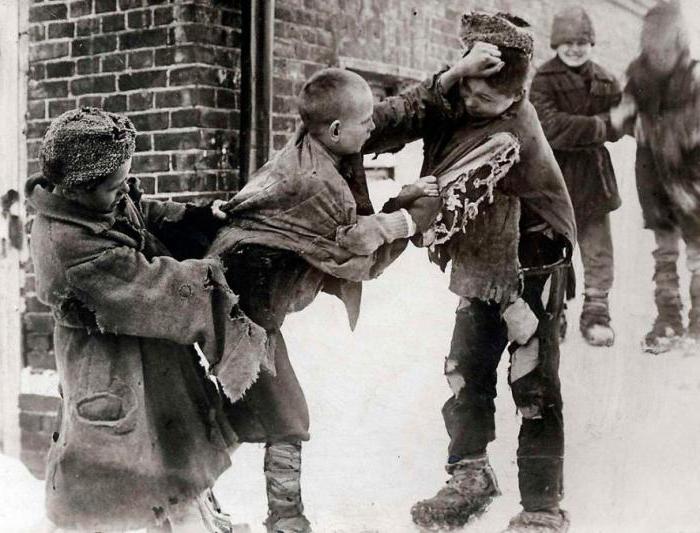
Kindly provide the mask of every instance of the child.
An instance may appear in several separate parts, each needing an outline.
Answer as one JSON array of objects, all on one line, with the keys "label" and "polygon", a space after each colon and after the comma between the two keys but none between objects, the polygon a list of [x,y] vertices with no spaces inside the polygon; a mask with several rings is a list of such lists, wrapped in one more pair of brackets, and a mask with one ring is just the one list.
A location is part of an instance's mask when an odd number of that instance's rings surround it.
[{"label": "child", "polygon": [[580,330],[585,340],[592,346],[611,346],[614,342],[614,332],[610,324],[608,297],[613,281],[613,247],[611,235],[609,212],[619,208],[621,201],[610,156],[603,143],[619,139],[622,135],[623,117],[619,108],[614,108],[621,100],[621,89],[614,76],[590,59],[595,41],[595,34],[591,19],[582,7],[572,6],[563,9],[556,14],[553,21],[550,42],[557,55],[540,67],[533,81],[531,99],[536,109],[544,131],[557,159],[573,202],[578,231],[578,238],[584,270],[584,302],[580,322]]},{"label": "child", "polygon": [[[431,258],[442,266],[452,260],[450,289],[461,297],[450,351],[444,369],[453,394],[442,410],[450,440],[447,464],[450,480],[434,497],[417,503],[411,511],[415,524],[426,528],[459,527],[484,510],[499,490],[485,450],[495,436],[494,420],[497,368],[502,353],[510,339],[511,366],[509,378],[515,403],[523,417],[519,439],[518,460],[522,512],[512,519],[508,531],[528,532],[565,531],[569,520],[559,506],[562,490],[563,440],[562,402],[558,374],[558,322],[564,295],[566,258],[576,240],[573,211],[563,178],[532,107],[525,95],[534,41],[521,19],[505,14],[474,13],[463,16],[461,39],[469,52],[461,61],[408,92],[380,103],[374,111],[376,128],[365,150],[388,150],[419,137],[424,139],[423,175],[435,174],[441,186],[450,166],[474,153],[473,159],[486,162],[466,174],[467,181],[440,190],[445,202],[436,228],[439,238],[431,248]],[[454,193],[478,182],[496,183],[491,204]],[[481,54],[486,67],[498,70],[492,77],[473,79],[461,67],[472,54]],[[524,284],[519,290],[519,267],[523,267]],[[505,149],[493,140],[510,138]],[[446,222],[460,231],[445,233]],[[464,217],[457,225],[448,221],[454,217]],[[431,100],[422,96],[426,91],[435,95]],[[548,297],[543,292],[547,283],[551,286]]]},{"label": "child", "polygon": [[641,53],[629,66],[625,97],[630,97],[639,109],[635,135],[637,143],[636,166],[637,186],[645,227],[653,231],[657,247],[653,254],[655,265],[655,301],[658,314],[643,343],[646,350],[655,353],[665,352],[674,347],[684,333],[677,267],[680,239],[686,243],[687,267],[690,272],[690,306],[687,335],[690,344],[700,341],[700,65],[691,57],[688,30],[685,26],[679,1],[657,3],[645,16],[641,37]]},{"label": "child", "polygon": [[91,107],[64,113],[52,122],[43,140],[40,156],[44,175],[27,182],[27,200],[37,214],[30,234],[38,297],[51,307],[55,321],[54,341],[61,398],[60,428],[54,433],[47,466],[46,498],[47,516],[56,526],[91,531],[120,530],[162,526],[177,531],[231,531],[230,521],[218,509],[210,489],[219,475],[230,465],[228,450],[236,441],[222,413],[218,393],[205,375],[192,345],[197,342],[229,395],[236,400],[254,380],[265,354],[265,334],[238,311],[234,294],[227,288],[221,264],[213,259],[175,260],[155,233],[169,234],[193,223],[192,233],[209,234],[221,225],[210,207],[197,207],[171,202],[139,201],[138,205],[129,197],[127,179],[135,144],[135,130],[129,119]]},{"label": "child", "polygon": [[[309,439],[309,420],[306,402],[289,360],[280,329],[287,313],[301,309],[310,303],[321,290],[337,295],[345,304],[353,328],[358,316],[362,280],[374,278],[406,247],[407,238],[416,233],[416,224],[423,230],[434,216],[429,209],[414,217],[404,208],[391,213],[374,213],[368,196],[366,182],[354,179],[359,152],[372,131],[373,96],[367,83],[357,74],[339,69],[325,69],[313,75],[302,88],[299,99],[299,110],[303,125],[291,142],[269,162],[252,176],[250,181],[225,208],[231,220],[230,226],[221,232],[210,250],[210,255],[218,255],[232,272],[244,273],[243,277],[234,276],[228,279],[232,289],[240,295],[242,310],[264,328],[276,346],[275,358],[276,374],[263,372],[241,401],[231,407],[229,417],[241,442],[266,442],[265,468],[269,509],[266,525],[269,532],[310,532],[310,525],[303,513],[300,489],[301,442]],[[438,194],[434,178],[426,178],[402,190],[401,201],[408,206],[415,197]]]}]

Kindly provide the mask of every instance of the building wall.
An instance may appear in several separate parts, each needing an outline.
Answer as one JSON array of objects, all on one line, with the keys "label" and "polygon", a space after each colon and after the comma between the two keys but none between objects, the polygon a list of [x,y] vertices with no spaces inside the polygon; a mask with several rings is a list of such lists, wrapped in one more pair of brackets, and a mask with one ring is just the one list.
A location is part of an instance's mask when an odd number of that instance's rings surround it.
[{"label": "building wall", "polygon": [[[29,8],[29,81],[26,131],[29,173],[37,172],[39,143],[50,120],[66,110],[92,104],[131,116],[139,132],[133,170],[149,193],[182,199],[209,198],[240,187],[237,157],[240,102],[240,0],[33,0]],[[553,12],[564,3],[560,0],[276,0],[273,97],[273,148],[279,150],[290,137],[296,126],[294,98],[306,78],[321,67],[340,65],[355,69],[373,80],[375,86],[383,84],[388,91],[422,77],[460,56],[457,32],[461,14],[469,9],[485,8],[512,11],[533,23],[537,42],[536,63],[552,55],[547,41]],[[641,14],[651,2],[639,0],[593,0],[586,4],[599,34],[595,52],[602,63],[620,76],[636,51]],[[41,394],[25,394],[20,398],[23,459],[38,476],[42,473],[44,456],[54,429],[57,400]],[[33,370],[54,368],[51,317],[35,297],[31,264],[27,264],[23,324],[25,365]]]}]

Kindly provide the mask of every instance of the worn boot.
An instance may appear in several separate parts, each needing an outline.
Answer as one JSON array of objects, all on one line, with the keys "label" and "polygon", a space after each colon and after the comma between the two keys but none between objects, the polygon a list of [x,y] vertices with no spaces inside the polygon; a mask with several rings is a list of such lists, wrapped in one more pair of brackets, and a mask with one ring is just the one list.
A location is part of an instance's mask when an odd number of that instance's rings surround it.
[{"label": "worn boot", "polygon": [[569,530],[570,520],[568,515],[565,511],[557,509],[552,511],[538,511],[536,512],[522,511],[511,520],[508,527],[503,533],[564,533]]},{"label": "worn boot", "polygon": [[308,519],[304,516],[300,485],[301,463],[301,443],[278,443],[268,445],[266,449],[264,468],[266,479],[268,506],[268,516],[264,524],[268,533],[308,533],[312,531]]},{"label": "worn boot", "polygon": [[605,346],[612,346],[614,343],[615,335],[613,330],[610,325],[610,318],[607,292],[596,289],[586,288],[584,296],[584,300],[582,313],[580,319],[580,330],[584,338],[589,345],[598,347]]},{"label": "worn boot", "polygon": [[677,236],[669,232],[656,232],[657,249],[653,253],[655,261],[655,270],[653,278],[655,285],[655,302],[658,314],[650,331],[646,334],[643,344],[644,351],[656,354],[666,352],[674,348],[679,342],[684,331],[681,313],[682,307],[679,285],[679,277],[677,271],[678,251]]},{"label": "worn boot", "polygon": [[500,494],[495,475],[488,461],[488,456],[484,455],[474,458],[463,459],[456,463],[447,465],[446,470],[451,476],[444,487],[432,498],[418,502],[411,508],[411,513],[414,523],[423,528],[433,530],[459,528],[465,525],[471,517],[482,514],[494,498]]}]

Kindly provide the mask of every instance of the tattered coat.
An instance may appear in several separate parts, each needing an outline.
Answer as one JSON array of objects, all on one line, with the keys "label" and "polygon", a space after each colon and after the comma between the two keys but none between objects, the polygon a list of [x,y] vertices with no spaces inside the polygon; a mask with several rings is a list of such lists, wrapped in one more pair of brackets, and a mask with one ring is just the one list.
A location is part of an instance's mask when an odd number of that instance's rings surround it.
[{"label": "tattered coat", "polygon": [[583,229],[591,220],[618,208],[621,202],[610,155],[603,143],[617,140],[622,135],[613,129],[610,123],[609,110],[621,101],[621,89],[615,77],[597,64],[590,61],[577,72],[569,68],[556,56],[542,65],[533,80],[530,98],[536,109],[545,134],[553,149],[571,197],[579,229]]},{"label": "tattered coat", "polygon": [[152,525],[211,485],[230,464],[227,448],[236,441],[221,413],[219,395],[205,376],[192,344],[197,341],[231,399],[238,399],[254,380],[265,356],[265,333],[237,310],[235,295],[227,288],[220,263],[213,259],[176,261],[153,232],[183,221],[187,208],[178,203],[145,201],[137,205],[129,198],[113,214],[96,213],[49,191],[45,180],[30,180],[27,186],[28,202],[36,211],[30,240],[39,299],[50,306],[55,320],[55,355],[62,399],[60,425],[50,448],[46,479],[46,515],[58,526],[96,531],[134,529]]}]

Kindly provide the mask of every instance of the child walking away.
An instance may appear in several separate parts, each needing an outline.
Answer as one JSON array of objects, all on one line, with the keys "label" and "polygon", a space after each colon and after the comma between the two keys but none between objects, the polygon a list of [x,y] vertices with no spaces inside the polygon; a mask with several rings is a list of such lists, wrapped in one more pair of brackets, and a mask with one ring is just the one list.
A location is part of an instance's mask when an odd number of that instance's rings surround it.
[{"label": "child walking away", "polygon": [[621,100],[621,89],[615,77],[591,59],[592,49],[595,44],[595,33],[591,19],[582,7],[572,6],[561,10],[554,17],[551,34],[551,46],[556,52],[556,56],[540,67],[533,81],[531,93],[531,100],[536,109],[544,131],[559,164],[574,206],[584,273],[584,300],[580,323],[580,330],[585,340],[592,346],[611,346],[614,342],[614,332],[610,323],[608,296],[613,282],[613,249],[609,212],[618,208],[621,202],[610,156],[603,143],[621,138],[624,118],[621,108],[614,108]]},{"label": "child walking away", "polygon": [[[428,210],[413,216],[406,209],[374,214],[363,175],[355,177],[363,165],[359,153],[373,128],[373,98],[369,86],[359,75],[339,69],[325,69],[313,75],[303,87],[299,99],[299,110],[303,125],[289,144],[274,158],[253,175],[249,183],[224,208],[230,216],[230,225],[220,233],[208,254],[220,257],[231,274],[227,281],[239,296],[243,311],[265,329],[274,347],[276,373],[263,372],[242,400],[229,407],[229,417],[241,442],[266,442],[264,469],[267,481],[268,511],[266,525],[268,532],[303,533],[312,530],[303,510],[300,485],[301,463],[301,442],[309,439],[309,415],[303,392],[291,365],[280,329],[287,314],[309,305],[321,290],[337,295],[345,304],[353,328],[358,317],[362,280],[374,278],[404,250],[409,237],[419,229],[424,231],[436,212]],[[402,190],[401,199],[408,207],[415,198],[437,194],[436,180],[430,176]]]},{"label": "child walking away", "polygon": [[[558,323],[565,293],[565,271],[576,236],[573,209],[561,173],[531,104],[525,96],[534,41],[523,20],[507,14],[470,13],[463,17],[461,37],[468,53],[454,65],[404,94],[384,100],[375,110],[375,129],[366,151],[385,151],[422,136],[424,140],[423,175],[437,175],[443,207],[436,223],[422,238],[431,244],[430,258],[444,268],[451,261],[450,290],[460,296],[451,348],[445,363],[445,373],[453,394],[441,410],[450,439],[446,468],[450,478],[434,497],[416,503],[411,511],[415,524],[426,529],[458,528],[483,511],[500,491],[487,454],[487,446],[495,437],[494,417],[498,363],[508,343],[511,360],[509,379],[515,403],[522,417],[517,456],[522,511],[511,520],[507,532],[564,532],[568,527],[568,516],[560,508],[564,443],[561,393],[558,375],[559,358]],[[477,79],[464,67],[477,58],[489,77]],[[414,207],[435,201],[421,198]],[[434,95],[433,99],[418,98],[427,91]],[[466,169],[453,173],[454,166]]]},{"label": "child walking away", "polygon": [[655,301],[658,314],[643,342],[646,351],[656,353],[666,352],[676,346],[684,332],[677,266],[680,240],[685,241],[688,267],[690,274],[690,308],[686,338],[692,347],[700,341],[700,67],[690,54],[689,37],[679,2],[659,2],[645,16],[641,37],[641,53],[629,66],[625,97],[631,97],[638,108],[638,118],[635,129],[637,145],[636,174],[638,194],[646,227],[654,232],[657,249],[653,252],[654,262]]},{"label": "child walking away", "polygon": [[192,344],[198,343],[227,394],[235,401],[250,386],[266,358],[265,333],[240,312],[235,295],[228,289],[221,264],[213,259],[175,260],[158,236],[178,232],[211,236],[221,224],[212,206],[198,207],[170,202],[131,199],[127,179],[134,149],[135,130],[129,119],[91,107],[61,114],[49,127],[41,146],[42,177],[30,179],[26,186],[28,202],[36,213],[30,240],[39,298],[51,307],[55,323],[54,340],[61,399],[60,423],[49,452],[46,480],[47,516],[57,527],[90,531],[108,531],[162,527],[174,531],[232,531],[231,521],[219,508],[210,490],[219,475],[230,466],[228,450],[237,442],[223,414],[219,393],[205,374]]}]

